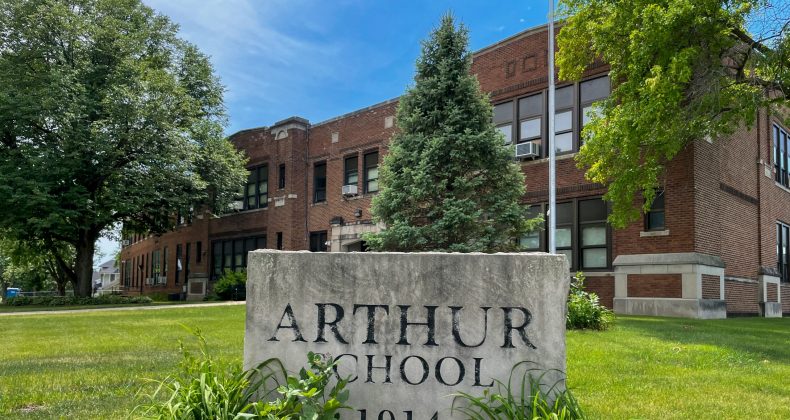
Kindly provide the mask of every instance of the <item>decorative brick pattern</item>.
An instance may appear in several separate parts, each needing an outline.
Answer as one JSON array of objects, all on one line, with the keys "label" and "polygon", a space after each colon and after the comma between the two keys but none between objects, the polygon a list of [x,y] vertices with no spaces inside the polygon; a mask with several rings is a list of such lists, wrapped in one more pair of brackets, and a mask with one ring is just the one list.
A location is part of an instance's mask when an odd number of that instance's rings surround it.
[{"label": "decorative brick pattern", "polygon": [[757,313],[759,308],[758,303],[758,284],[756,283],[725,279],[725,294],[727,306],[727,312],[735,314],[748,314]]},{"label": "decorative brick pattern", "polygon": [[632,274],[628,276],[628,296],[633,297],[679,298],[682,298],[682,276],[679,274]]},{"label": "decorative brick pattern", "polygon": [[766,283],[767,292],[766,296],[767,298],[767,302],[778,302],[778,292],[779,288],[777,284],[773,283],[768,283],[767,285]]},{"label": "decorative brick pattern", "polygon": [[721,299],[720,288],[720,276],[702,274],[702,299]]}]

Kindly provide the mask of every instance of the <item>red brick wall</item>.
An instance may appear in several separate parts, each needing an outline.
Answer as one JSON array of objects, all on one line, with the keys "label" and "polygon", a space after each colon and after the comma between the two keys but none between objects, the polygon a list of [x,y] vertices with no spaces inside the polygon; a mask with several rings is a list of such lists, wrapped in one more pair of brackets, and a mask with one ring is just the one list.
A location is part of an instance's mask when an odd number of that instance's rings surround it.
[{"label": "red brick wall", "polygon": [[758,283],[746,282],[725,279],[725,294],[728,313],[757,313],[759,308],[758,305]]},{"label": "red brick wall", "polygon": [[720,276],[702,274],[702,299],[721,299],[720,290]]},{"label": "red brick wall", "polygon": [[630,274],[628,277],[628,297],[646,297],[669,298],[682,298],[682,278],[680,274]]},{"label": "red brick wall", "polygon": [[781,289],[781,298],[782,310],[785,315],[790,315],[790,283],[783,283]]},{"label": "red brick wall", "polygon": [[613,309],[614,287],[614,277],[608,276],[588,276],[586,279],[586,284],[585,286],[587,291],[595,293],[599,296],[600,302],[602,304],[608,308]]},{"label": "red brick wall", "polygon": [[767,285],[766,283],[767,293],[767,302],[778,302],[778,293],[779,287],[777,284],[773,283],[768,283]]}]

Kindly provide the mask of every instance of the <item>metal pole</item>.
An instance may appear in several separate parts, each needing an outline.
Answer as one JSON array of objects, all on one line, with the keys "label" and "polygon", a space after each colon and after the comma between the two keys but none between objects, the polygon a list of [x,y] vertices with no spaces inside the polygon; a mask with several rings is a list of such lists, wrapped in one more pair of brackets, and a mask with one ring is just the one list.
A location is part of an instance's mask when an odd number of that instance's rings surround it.
[{"label": "metal pole", "polygon": [[548,229],[548,249],[549,253],[556,254],[556,242],[555,238],[556,230],[556,167],[555,128],[555,100],[554,39],[554,0],[549,0],[548,45],[548,79],[549,83],[548,94],[548,137],[549,159],[549,183],[548,187],[549,195],[549,207],[548,216],[549,220]]}]

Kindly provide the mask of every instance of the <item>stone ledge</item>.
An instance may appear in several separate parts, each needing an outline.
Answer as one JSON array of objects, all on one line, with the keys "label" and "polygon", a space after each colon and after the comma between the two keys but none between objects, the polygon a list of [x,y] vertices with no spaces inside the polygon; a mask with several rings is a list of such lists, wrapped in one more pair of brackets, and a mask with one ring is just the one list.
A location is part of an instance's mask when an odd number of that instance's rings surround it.
[{"label": "stone ledge", "polygon": [[644,231],[640,232],[640,237],[658,237],[669,236],[670,232],[669,230],[663,230],[659,231]]},{"label": "stone ledge", "polygon": [[726,307],[726,301],[722,300],[702,299],[662,298],[619,298],[615,297],[613,303],[615,313],[629,315],[639,315],[660,316],[705,319],[721,319],[726,318],[727,314]]},{"label": "stone ledge", "polygon": [[697,253],[664,253],[662,254],[644,254],[622,255],[617,256],[613,263],[613,267],[623,266],[646,265],[673,265],[690,264],[701,265],[724,268],[726,266],[723,260],[719,257],[707,254]]}]

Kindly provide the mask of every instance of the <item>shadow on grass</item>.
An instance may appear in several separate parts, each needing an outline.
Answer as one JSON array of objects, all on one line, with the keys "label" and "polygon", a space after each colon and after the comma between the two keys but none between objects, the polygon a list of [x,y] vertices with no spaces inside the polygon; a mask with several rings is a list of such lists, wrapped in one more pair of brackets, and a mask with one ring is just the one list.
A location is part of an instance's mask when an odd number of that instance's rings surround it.
[{"label": "shadow on grass", "polygon": [[622,328],[634,331],[644,336],[651,336],[662,340],[692,345],[710,345],[748,353],[765,360],[790,364],[790,318],[735,318],[719,320],[705,320],[653,317],[621,317],[617,322]]}]

